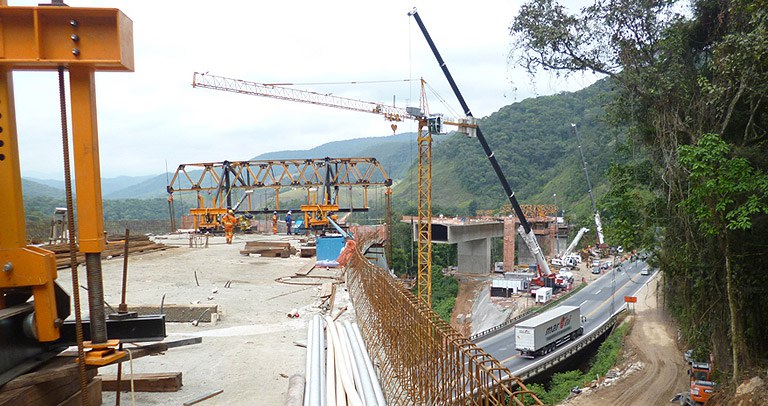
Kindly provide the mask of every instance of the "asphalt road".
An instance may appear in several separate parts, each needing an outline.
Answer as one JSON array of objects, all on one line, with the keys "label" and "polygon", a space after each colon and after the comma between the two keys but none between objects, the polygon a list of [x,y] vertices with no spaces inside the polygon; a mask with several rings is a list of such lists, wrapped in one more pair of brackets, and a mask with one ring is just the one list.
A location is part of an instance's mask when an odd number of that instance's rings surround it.
[{"label": "asphalt road", "polygon": [[[561,305],[580,306],[582,316],[587,316],[587,321],[583,324],[585,336],[596,329],[608,319],[624,305],[624,296],[633,296],[650,279],[653,272],[647,276],[640,275],[641,270],[649,265],[641,261],[625,262],[619,269],[615,268],[601,276],[590,284],[562,302]],[[514,328],[511,326],[506,329],[476,341],[477,345],[496,358],[516,376],[532,364],[556,355],[562,350],[573,343],[569,341],[552,353],[535,359],[521,358],[515,348]]]}]

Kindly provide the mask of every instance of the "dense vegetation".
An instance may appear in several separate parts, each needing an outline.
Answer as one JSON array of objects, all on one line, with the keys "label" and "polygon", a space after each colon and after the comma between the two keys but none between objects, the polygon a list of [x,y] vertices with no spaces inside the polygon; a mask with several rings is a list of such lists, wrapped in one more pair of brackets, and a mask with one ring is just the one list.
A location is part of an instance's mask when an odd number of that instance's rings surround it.
[{"label": "dense vegetation", "polygon": [[685,338],[703,353],[712,352],[717,370],[738,382],[745,368],[764,366],[768,357],[768,271],[768,174],[767,142],[768,110],[765,100],[768,88],[768,9],[767,1],[728,0],[694,0],[686,10],[686,2],[671,0],[597,2],[573,15],[553,0],[542,0],[524,4],[510,29],[517,45],[513,57],[532,71],[543,69],[567,74],[586,70],[605,74],[616,87],[617,97],[608,110],[615,123],[628,127],[626,141],[618,148],[622,158],[609,168],[610,188],[602,207],[607,215],[607,229],[626,246],[652,249],[665,277],[666,303],[678,320]]}]

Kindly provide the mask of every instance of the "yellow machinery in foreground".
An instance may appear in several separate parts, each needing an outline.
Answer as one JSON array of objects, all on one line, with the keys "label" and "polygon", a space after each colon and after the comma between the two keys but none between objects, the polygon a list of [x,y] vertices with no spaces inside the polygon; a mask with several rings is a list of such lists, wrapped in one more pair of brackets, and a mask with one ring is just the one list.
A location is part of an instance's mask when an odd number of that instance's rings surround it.
[{"label": "yellow machinery in foreground", "polygon": [[[108,340],[101,269],[101,254],[105,246],[95,94],[95,71],[117,71],[130,72],[134,70],[133,52],[132,21],[117,9],[68,7],[61,3],[38,7],[8,7],[6,1],[0,0],[0,125],[0,204],[3,214],[0,218],[0,348],[0,385],[32,368],[52,349],[68,345],[75,336],[81,358],[89,365],[102,365],[123,357],[123,353],[113,349],[118,340]],[[68,224],[74,226],[69,169],[69,148],[64,73],[68,71],[72,127],[72,145],[76,178],[77,230],[77,247],[74,242],[75,235],[70,234],[72,263],[77,250],[85,256],[91,330],[83,334],[79,322],[74,325],[75,334],[71,334],[72,324],[65,320],[70,310],[69,296],[56,285],[57,274],[54,253],[27,244],[14,99],[13,70],[58,71],[61,108],[65,172],[68,200]],[[72,291],[76,317],[80,319],[79,285],[75,284]],[[89,335],[91,347],[98,350],[83,355],[83,335]],[[77,280],[77,265],[72,267],[73,281]]]},{"label": "yellow machinery in foreground", "polygon": [[[86,256],[91,322],[91,339],[93,343],[107,343],[103,301],[100,254],[105,248],[97,131],[94,75],[97,70],[133,71],[132,23],[120,10],[64,7],[6,7],[4,1],[0,11],[0,29],[3,38],[13,38],[5,42],[0,61],[0,204],[4,212],[0,219],[0,259],[3,269],[0,273],[0,308],[7,313],[26,302],[24,291],[29,291],[34,298],[34,311],[31,315],[33,336],[40,342],[51,342],[59,339],[63,319],[57,310],[54,284],[57,277],[54,254],[42,249],[26,245],[26,237],[14,103],[12,70],[69,70],[72,123],[72,144],[75,161],[79,250]],[[8,363],[20,361],[15,358]]]}]

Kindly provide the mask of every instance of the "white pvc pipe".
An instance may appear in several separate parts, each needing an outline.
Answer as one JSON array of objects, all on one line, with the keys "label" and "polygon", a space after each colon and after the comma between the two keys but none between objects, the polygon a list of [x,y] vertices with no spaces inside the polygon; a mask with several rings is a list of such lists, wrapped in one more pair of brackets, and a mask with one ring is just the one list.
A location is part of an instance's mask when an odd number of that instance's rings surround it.
[{"label": "white pvc pipe", "polygon": [[347,406],[347,395],[344,389],[344,383],[341,377],[344,360],[341,354],[342,349],[339,345],[338,340],[334,337],[337,337],[334,332],[336,327],[333,321],[330,317],[326,317],[326,322],[328,326],[328,338],[329,342],[333,337],[334,345],[334,361],[336,377],[336,406]]},{"label": "white pvc pipe", "polygon": [[325,337],[324,324],[321,319],[321,315],[315,315],[318,333],[318,353],[319,358],[318,367],[320,380],[319,381],[319,385],[320,406],[326,406],[326,367],[325,359],[326,355],[325,348]]},{"label": "white pvc pipe", "polygon": [[376,401],[375,405],[381,406],[385,406],[386,403],[380,383],[378,375],[377,375],[371,359],[365,346],[359,326],[357,323],[352,323],[351,325],[354,332],[354,336],[361,351],[361,354],[364,360],[364,363],[368,371]]},{"label": "white pvc pipe", "polygon": [[[335,358],[335,353],[333,340],[331,338],[330,327],[326,328],[327,334],[327,343],[326,366],[326,402],[328,406],[337,406],[336,395],[336,389]],[[326,322],[326,326],[327,326],[327,319]]]},{"label": "white pvc pipe", "polygon": [[313,320],[310,320],[308,325],[307,332],[306,362],[305,376],[305,381],[304,406],[309,406],[309,399],[311,390],[310,386],[312,375],[311,377],[312,365],[312,344],[314,329],[313,324]]},{"label": "white pvc pipe", "polygon": [[310,405],[315,406],[321,404],[320,396],[321,372],[320,364],[321,342],[321,335],[319,315],[315,315],[313,318],[313,326],[314,330],[313,335],[312,366],[312,382],[310,386],[311,393],[310,394]]},{"label": "white pvc pipe", "polygon": [[345,355],[345,349],[339,335],[338,326],[333,322],[331,329],[335,342],[336,356],[337,374],[341,377],[342,389],[341,394],[345,402],[349,401],[350,404],[352,399],[348,399],[351,393],[357,393],[356,389],[354,386],[354,380],[352,376],[347,362],[347,358]]},{"label": "white pvc pipe", "polygon": [[357,366],[356,362],[348,335],[346,330],[340,323],[337,327],[339,334],[348,362],[355,385],[359,393],[363,393],[363,385],[359,370]]},{"label": "white pvc pipe", "polygon": [[376,405],[376,398],[374,393],[370,375],[357,340],[355,334],[355,332],[349,321],[345,321],[343,325],[352,350],[351,354],[353,357],[355,362],[357,373],[360,378],[362,394],[366,405]]},{"label": "white pvc pipe", "polygon": [[329,322],[328,327],[329,332],[334,343],[335,349],[339,349],[336,357],[337,371],[341,377],[345,393],[349,404],[353,406],[363,406],[363,403],[355,388],[354,379],[351,374],[351,367],[349,363],[348,353],[345,357],[343,342],[340,338],[339,332],[330,317],[326,315],[326,320]]}]

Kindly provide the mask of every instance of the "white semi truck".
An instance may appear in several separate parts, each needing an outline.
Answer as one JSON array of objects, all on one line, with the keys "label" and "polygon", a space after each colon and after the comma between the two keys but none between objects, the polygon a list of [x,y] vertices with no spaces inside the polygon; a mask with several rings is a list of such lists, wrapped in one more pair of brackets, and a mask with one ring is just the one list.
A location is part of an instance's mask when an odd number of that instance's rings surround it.
[{"label": "white semi truck", "polygon": [[581,322],[580,306],[560,306],[532,318],[518,323],[515,327],[515,334],[516,350],[520,351],[521,357],[532,358],[552,352],[558,346],[583,334],[583,329]]}]

